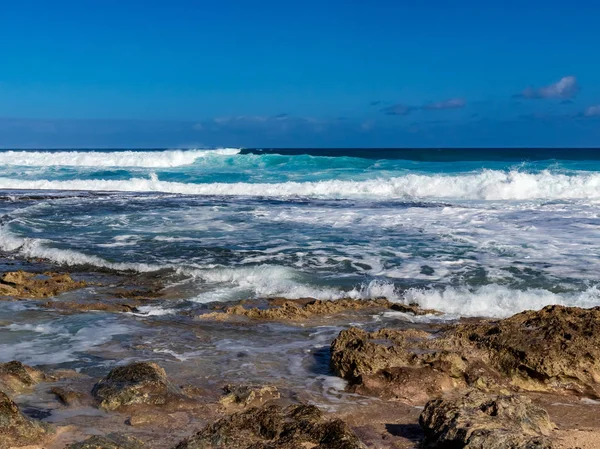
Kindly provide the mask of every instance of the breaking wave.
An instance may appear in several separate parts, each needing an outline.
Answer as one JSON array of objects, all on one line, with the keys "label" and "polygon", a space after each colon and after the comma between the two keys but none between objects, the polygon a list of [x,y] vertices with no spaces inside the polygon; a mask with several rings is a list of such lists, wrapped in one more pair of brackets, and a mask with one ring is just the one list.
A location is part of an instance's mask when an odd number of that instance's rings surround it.
[{"label": "breaking wave", "polygon": [[198,159],[213,156],[231,156],[239,153],[239,149],[226,148],[213,150],[181,150],[147,151],[48,151],[41,152],[29,151],[12,151],[0,152],[0,165],[13,166],[30,166],[41,167],[45,166],[84,167],[127,167],[164,168],[182,166],[193,164]]},{"label": "breaking wave", "polygon": [[188,183],[161,181],[154,173],[148,178],[132,178],[125,180],[25,180],[0,177],[0,189],[106,191],[139,192],[155,192],[196,195],[276,197],[351,198],[388,199],[444,199],[473,200],[521,200],[544,199],[600,199],[600,173],[578,172],[571,174],[554,173],[548,170],[537,173],[514,171],[486,170],[474,173],[447,175],[439,174],[409,174],[397,177],[372,179],[363,181],[329,180],[309,182],[257,183]]}]

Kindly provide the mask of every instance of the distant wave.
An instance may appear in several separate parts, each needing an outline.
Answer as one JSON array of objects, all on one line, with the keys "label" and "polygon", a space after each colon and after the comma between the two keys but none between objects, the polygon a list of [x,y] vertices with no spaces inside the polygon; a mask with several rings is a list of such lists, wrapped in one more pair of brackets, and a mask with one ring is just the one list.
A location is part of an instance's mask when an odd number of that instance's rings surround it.
[{"label": "distant wave", "polygon": [[133,178],[126,180],[28,180],[0,178],[0,189],[110,191],[133,192],[156,192],[196,195],[238,196],[340,198],[399,199],[518,200],[545,199],[600,199],[600,173],[580,172],[569,175],[544,171],[537,173],[510,171],[485,170],[480,172],[456,175],[422,174],[408,174],[404,176],[360,181],[331,180],[310,182],[258,183],[209,183],[201,184],[160,181],[154,173],[148,178]]},{"label": "distant wave", "polygon": [[175,150],[153,151],[45,151],[12,151],[0,152],[0,165],[19,166],[55,166],[108,167],[129,167],[162,168],[182,166],[193,164],[197,159],[213,156],[231,156],[239,153],[239,149],[226,148],[213,150]]}]

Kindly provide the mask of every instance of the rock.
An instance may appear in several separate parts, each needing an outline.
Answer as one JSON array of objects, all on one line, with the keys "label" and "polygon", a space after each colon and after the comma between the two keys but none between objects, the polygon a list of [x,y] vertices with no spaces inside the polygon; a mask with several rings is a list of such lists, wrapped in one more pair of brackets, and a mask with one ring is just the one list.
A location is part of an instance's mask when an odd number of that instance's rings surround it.
[{"label": "rock", "polygon": [[269,400],[278,399],[280,395],[276,387],[270,386],[238,385],[226,385],[223,389],[224,395],[219,402],[224,405],[234,404],[236,405],[247,406],[255,402],[259,403],[263,403]]},{"label": "rock", "polygon": [[244,317],[255,320],[300,321],[319,316],[325,316],[361,310],[384,310],[388,309],[419,315],[435,312],[433,311],[420,309],[416,306],[393,303],[385,299],[361,300],[348,299],[328,300],[319,300],[309,299],[291,300],[276,298],[269,301],[269,308],[246,308],[241,304],[227,308],[222,312],[215,312],[198,315],[199,319],[210,319],[218,321],[224,321],[237,317]]},{"label": "rock", "polygon": [[81,404],[84,397],[85,396],[81,393],[61,387],[54,387],[49,390],[53,394],[58,398],[63,405],[68,406],[72,406]]},{"label": "rock", "polygon": [[0,296],[6,296],[21,299],[34,299],[45,298],[76,289],[86,287],[85,281],[74,281],[68,273],[56,273],[48,272],[41,274],[19,271],[15,272],[6,272],[0,278]]},{"label": "rock", "polygon": [[46,438],[51,431],[51,427],[45,424],[31,420],[22,415],[17,405],[4,393],[0,391],[0,449],[5,449],[10,447],[31,445],[39,443]]},{"label": "rock", "polygon": [[107,410],[115,410],[125,406],[144,405],[158,406],[182,398],[170,384],[165,372],[158,364],[146,362],[141,362],[115,368],[103,379],[93,387],[92,394],[99,402],[100,407]]},{"label": "rock", "polygon": [[114,433],[104,436],[95,435],[83,441],[69,445],[66,449],[140,449],[144,447],[143,442],[133,437]]},{"label": "rock", "polygon": [[313,406],[301,405],[291,406],[284,409],[277,405],[266,405],[260,408],[252,408],[246,411],[233,414],[209,425],[193,436],[179,443],[175,449],[298,449],[316,447],[320,449],[366,449],[349,427],[340,419],[328,420],[324,419],[319,409]]},{"label": "rock", "polygon": [[47,308],[59,310],[79,312],[95,311],[99,311],[113,313],[134,313],[138,311],[136,305],[127,304],[119,302],[106,302],[98,300],[86,301],[79,300],[75,301],[54,300],[46,302],[40,305]]},{"label": "rock", "polygon": [[425,435],[424,447],[456,449],[462,448],[471,449],[551,449],[553,446],[548,436],[554,428],[545,410],[531,403],[528,398],[517,395],[500,395],[488,394],[477,391],[472,391],[456,397],[433,400],[427,403],[419,419]]},{"label": "rock", "polygon": [[32,387],[36,384],[47,379],[46,375],[40,371],[18,361],[13,361],[5,363],[0,363],[0,385],[3,389],[15,392],[19,392]]},{"label": "rock", "polygon": [[389,399],[399,399],[412,403],[424,403],[430,398],[459,387],[466,387],[476,378],[475,371],[480,370],[491,379],[498,376],[474,362],[471,362],[459,353],[445,350],[430,350],[431,340],[429,333],[416,330],[401,330],[383,329],[370,333],[358,328],[351,328],[341,332],[331,345],[331,367],[335,373],[349,381],[351,392],[376,396]]},{"label": "rock", "polygon": [[586,309],[554,305],[546,307],[539,311],[528,311],[517,314],[504,320],[461,325],[450,332],[447,338],[455,340],[455,344],[461,346],[470,346],[485,352],[491,365],[509,379],[514,385],[529,390],[538,390],[569,391],[597,398],[600,396],[600,308]]},{"label": "rock", "polygon": [[588,309],[559,306],[549,306],[539,311],[528,311],[498,321],[482,320],[451,326],[434,336],[421,331],[384,329],[371,333],[355,328],[342,331],[331,344],[331,367],[336,374],[348,380],[352,391],[391,399],[399,399],[414,403],[422,403],[447,391],[459,388],[473,387],[486,391],[508,388],[535,391],[572,392],[600,399],[600,308]]}]

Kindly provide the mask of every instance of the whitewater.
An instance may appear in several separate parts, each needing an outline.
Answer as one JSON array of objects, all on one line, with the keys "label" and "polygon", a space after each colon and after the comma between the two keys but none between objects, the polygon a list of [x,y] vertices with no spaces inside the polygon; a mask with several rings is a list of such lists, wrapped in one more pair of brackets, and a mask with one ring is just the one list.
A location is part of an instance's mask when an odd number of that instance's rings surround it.
[{"label": "whitewater", "polygon": [[[494,150],[445,151],[367,150],[260,150],[220,149],[0,151],[0,249],[11,257],[44,259],[63,266],[157,274],[179,291],[182,305],[271,297],[335,299],[385,297],[391,300],[441,310],[449,320],[462,316],[502,316],[551,304],[600,306],[600,163],[594,152],[573,150],[552,153],[552,159],[541,150],[523,152]],[[168,309],[145,312],[157,315],[168,314]]]}]

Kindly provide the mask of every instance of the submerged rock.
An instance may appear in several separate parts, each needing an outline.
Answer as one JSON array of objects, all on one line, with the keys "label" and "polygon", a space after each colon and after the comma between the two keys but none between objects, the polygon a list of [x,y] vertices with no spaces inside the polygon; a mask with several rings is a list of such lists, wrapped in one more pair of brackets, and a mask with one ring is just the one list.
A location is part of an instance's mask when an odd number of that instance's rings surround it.
[{"label": "submerged rock", "polygon": [[142,405],[164,405],[171,401],[182,398],[169,383],[164,369],[155,363],[141,362],[115,368],[103,379],[93,387],[92,394],[99,402],[100,407],[107,410],[115,410],[125,406]]},{"label": "submerged rock", "polygon": [[143,442],[133,437],[120,434],[110,434],[105,436],[101,436],[95,435],[83,441],[69,445],[66,449],[142,449],[144,446]]},{"label": "submerged rock", "polygon": [[276,387],[270,386],[242,385],[226,385],[223,389],[224,395],[219,402],[224,405],[232,404],[244,406],[247,406],[255,402],[262,403],[274,399],[278,399],[280,395]]},{"label": "submerged rock", "polygon": [[331,367],[335,373],[349,381],[351,390],[359,393],[394,399],[400,399],[415,403],[423,403],[428,399],[457,388],[474,387],[487,391],[503,387],[518,389],[564,392],[574,392],[596,398],[600,397],[600,308],[588,309],[559,306],[549,306],[539,311],[527,311],[499,321],[482,320],[478,322],[455,325],[434,336],[421,331],[384,329],[371,333],[355,328],[342,331],[331,344]]},{"label": "submerged rock", "polygon": [[66,406],[72,406],[81,404],[85,396],[84,394],[71,390],[61,387],[54,387],[50,389],[50,393],[54,394],[61,403]]},{"label": "submerged rock", "polygon": [[47,437],[51,431],[51,427],[45,424],[28,419],[21,413],[18,407],[5,393],[0,391],[0,449],[37,444]]},{"label": "submerged rock", "polygon": [[0,363],[0,385],[3,389],[16,392],[20,392],[33,386],[40,382],[48,379],[46,375],[40,371],[30,366],[24,364],[19,361],[13,361],[5,363]]},{"label": "submerged rock", "polygon": [[462,395],[450,398],[433,400],[427,403],[419,419],[425,435],[424,447],[456,449],[464,448],[469,449],[549,449],[553,447],[549,436],[553,427],[545,410],[531,403],[528,398],[517,395],[499,395],[487,394],[477,391],[472,391]]},{"label": "submerged rock", "polygon": [[83,281],[74,281],[68,273],[58,273],[46,272],[42,274],[19,271],[14,272],[6,272],[0,278],[0,296],[6,296],[21,299],[34,299],[45,298],[76,289],[85,287],[87,284]]},{"label": "submerged rock", "polygon": [[314,447],[321,449],[365,449],[365,447],[347,425],[339,419],[329,420],[324,419],[319,409],[314,406],[301,405],[291,406],[285,409],[277,405],[267,405],[260,408],[253,408],[246,411],[233,414],[209,425],[193,436],[179,443],[175,449],[298,449]]}]

